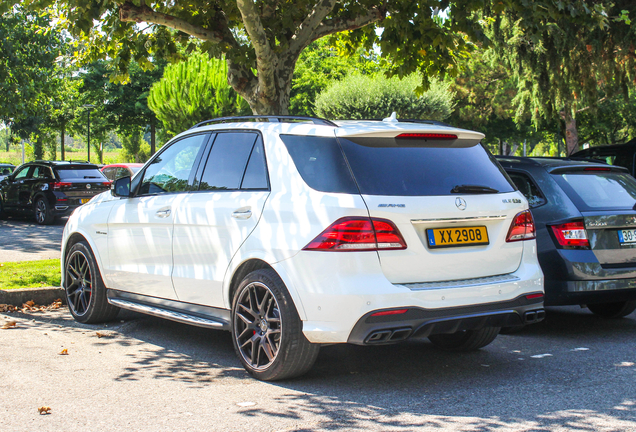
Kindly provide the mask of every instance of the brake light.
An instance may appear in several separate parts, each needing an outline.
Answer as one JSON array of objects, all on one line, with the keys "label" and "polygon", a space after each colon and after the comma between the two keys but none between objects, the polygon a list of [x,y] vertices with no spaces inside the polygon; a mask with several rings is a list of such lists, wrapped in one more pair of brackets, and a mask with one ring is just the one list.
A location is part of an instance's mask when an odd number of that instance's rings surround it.
[{"label": "brake light", "polygon": [[426,139],[447,140],[454,140],[458,138],[455,134],[431,133],[403,133],[395,137],[398,139]]},{"label": "brake light", "polygon": [[51,183],[50,185],[54,190],[58,190],[64,187],[68,187],[72,186],[72,183],[70,182],[54,182],[56,183]]},{"label": "brake light", "polygon": [[526,295],[526,299],[530,300],[539,298],[543,298],[544,296],[544,294],[542,293],[534,293],[536,294],[532,294]]},{"label": "brake light", "polygon": [[587,167],[589,168],[585,168],[584,171],[611,171],[611,169],[610,168],[600,167]]},{"label": "brake light", "polygon": [[551,227],[558,243],[560,246],[568,248],[589,248],[590,244],[588,239],[583,221],[575,221],[553,226]]},{"label": "brake light", "polygon": [[385,219],[348,217],[337,220],[307,245],[303,250],[342,251],[365,251],[388,250],[397,250],[406,249],[406,244],[397,227],[390,221]]},{"label": "brake light", "polygon": [[373,317],[378,316],[396,315],[405,313],[409,310],[407,309],[400,309],[396,310],[390,310],[373,313],[371,316]]},{"label": "brake light", "polygon": [[110,187],[112,183],[111,181],[107,181],[102,183],[105,187],[106,186]]},{"label": "brake light", "polygon": [[506,238],[506,242],[511,242],[528,240],[536,238],[536,233],[535,226],[531,212],[528,209],[517,214],[514,218]]}]

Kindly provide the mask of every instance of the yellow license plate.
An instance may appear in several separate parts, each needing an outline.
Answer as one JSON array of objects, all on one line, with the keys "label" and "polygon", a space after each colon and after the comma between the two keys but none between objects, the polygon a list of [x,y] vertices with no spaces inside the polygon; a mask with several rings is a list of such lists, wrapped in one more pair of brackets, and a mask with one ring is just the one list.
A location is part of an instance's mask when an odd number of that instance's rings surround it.
[{"label": "yellow license plate", "polygon": [[90,201],[90,198],[84,198],[79,200],[80,202],[80,204],[84,204]]},{"label": "yellow license plate", "polygon": [[456,227],[450,228],[428,229],[426,231],[428,242],[428,246],[431,248],[456,247],[461,246],[487,245],[489,242],[487,230],[485,226],[479,226],[475,227]]}]

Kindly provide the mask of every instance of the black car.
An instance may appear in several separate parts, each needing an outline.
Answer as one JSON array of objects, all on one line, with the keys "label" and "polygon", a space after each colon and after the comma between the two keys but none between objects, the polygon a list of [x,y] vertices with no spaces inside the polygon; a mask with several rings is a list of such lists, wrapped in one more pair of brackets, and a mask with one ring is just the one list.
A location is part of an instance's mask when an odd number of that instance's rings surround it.
[{"label": "black car", "polygon": [[0,163],[0,180],[1,180],[5,177],[11,174],[15,168],[15,166],[11,164],[4,163]]},{"label": "black car", "polygon": [[99,170],[97,166],[89,163],[60,161],[34,161],[20,166],[10,175],[0,181],[0,216],[4,213],[25,213],[34,215],[37,223],[42,224],[50,224],[58,217],[68,215],[77,207],[87,202],[94,196],[109,189],[110,183]]},{"label": "black car", "polygon": [[571,158],[576,159],[595,159],[613,165],[621,166],[627,168],[632,175],[636,177],[636,139],[634,139],[624,144],[619,144],[596,147],[592,147],[577,152],[572,155]]},{"label": "black car", "polygon": [[636,309],[636,181],[625,168],[587,161],[547,158],[497,157],[500,163],[518,188],[528,200],[535,221],[539,261],[545,276],[545,305],[585,305],[592,313],[609,318],[618,318],[628,315]]}]

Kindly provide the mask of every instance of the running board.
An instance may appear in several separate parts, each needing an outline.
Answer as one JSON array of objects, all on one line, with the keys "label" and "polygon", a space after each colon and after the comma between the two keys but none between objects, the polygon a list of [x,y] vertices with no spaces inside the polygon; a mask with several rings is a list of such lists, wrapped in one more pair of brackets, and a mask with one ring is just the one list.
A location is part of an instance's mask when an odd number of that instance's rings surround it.
[{"label": "running board", "polygon": [[108,302],[113,305],[121,308],[174,321],[178,322],[207,328],[229,330],[229,323],[218,321],[211,319],[187,314],[144,304],[137,303],[119,298],[114,298],[108,298]]}]

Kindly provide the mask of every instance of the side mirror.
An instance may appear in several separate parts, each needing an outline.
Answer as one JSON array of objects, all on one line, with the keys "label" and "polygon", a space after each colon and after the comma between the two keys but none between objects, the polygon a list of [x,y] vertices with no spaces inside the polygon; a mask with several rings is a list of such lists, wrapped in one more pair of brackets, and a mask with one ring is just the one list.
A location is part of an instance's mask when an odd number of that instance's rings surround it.
[{"label": "side mirror", "polygon": [[116,197],[130,197],[131,183],[131,177],[122,177],[112,182],[111,187],[111,194]]}]

